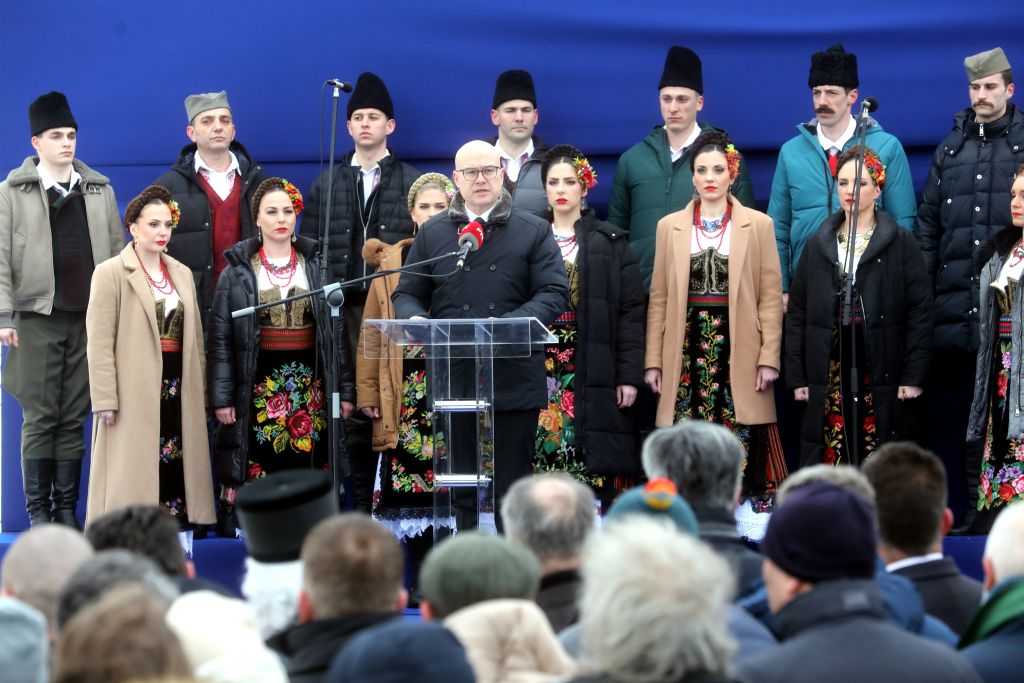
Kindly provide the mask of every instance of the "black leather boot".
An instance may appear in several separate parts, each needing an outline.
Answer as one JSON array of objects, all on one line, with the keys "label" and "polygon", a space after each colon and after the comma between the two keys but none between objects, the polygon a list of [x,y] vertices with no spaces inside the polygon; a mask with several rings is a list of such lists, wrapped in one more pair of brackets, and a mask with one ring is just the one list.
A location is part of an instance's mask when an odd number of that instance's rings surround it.
[{"label": "black leather boot", "polygon": [[987,535],[995,516],[988,510],[978,511],[979,484],[981,473],[983,443],[979,441],[970,441],[965,448],[964,473],[967,498],[967,508],[964,516],[960,524],[950,530],[949,535],[959,536]]},{"label": "black leather boot", "polygon": [[76,514],[81,478],[81,460],[76,459],[54,460],[53,495],[53,521],[76,529],[80,529]]},{"label": "black leather boot", "polygon": [[51,493],[53,486],[55,461],[50,459],[22,459],[24,493],[26,502],[26,508],[31,526],[35,526],[51,522]]}]

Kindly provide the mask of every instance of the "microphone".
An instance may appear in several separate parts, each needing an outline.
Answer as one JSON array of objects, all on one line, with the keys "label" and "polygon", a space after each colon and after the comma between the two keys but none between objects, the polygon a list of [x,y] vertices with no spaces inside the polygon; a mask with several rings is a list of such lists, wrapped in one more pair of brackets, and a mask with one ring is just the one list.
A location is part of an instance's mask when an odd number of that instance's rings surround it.
[{"label": "microphone", "polygon": [[460,249],[457,255],[457,261],[456,270],[463,268],[469,252],[475,251],[479,249],[484,239],[483,228],[481,224],[477,221],[473,221],[465,226],[459,233],[458,240]]},{"label": "microphone", "polygon": [[353,91],[353,85],[350,83],[341,81],[337,79],[327,79],[325,83],[341,90],[342,91],[347,93]]},{"label": "microphone", "polygon": [[877,111],[879,107],[879,102],[874,97],[866,97],[862,102],[861,120],[867,120],[869,112]]}]

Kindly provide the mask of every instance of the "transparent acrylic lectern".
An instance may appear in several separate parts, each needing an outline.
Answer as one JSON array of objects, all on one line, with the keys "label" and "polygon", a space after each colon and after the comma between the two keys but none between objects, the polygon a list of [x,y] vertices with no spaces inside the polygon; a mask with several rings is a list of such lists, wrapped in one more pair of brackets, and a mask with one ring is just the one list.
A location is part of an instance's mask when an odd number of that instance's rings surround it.
[{"label": "transparent acrylic lectern", "polygon": [[474,527],[494,533],[494,467],[494,359],[521,357],[543,352],[544,345],[558,343],[551,332],[536,318],[488,318],[478,319],[367,320],[363,324],[363,353],[367,359],[401,359],[422,351],[426,364],[427,402],[433,414],[433,526],[435,539]]}]

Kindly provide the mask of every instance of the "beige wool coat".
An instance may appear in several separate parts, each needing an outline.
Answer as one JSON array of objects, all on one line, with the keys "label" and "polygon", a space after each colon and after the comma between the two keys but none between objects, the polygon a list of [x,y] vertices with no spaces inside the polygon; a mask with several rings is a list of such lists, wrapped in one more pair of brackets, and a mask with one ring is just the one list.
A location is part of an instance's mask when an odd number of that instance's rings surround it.
[{"label": "beige wool coat", "polygon": [[[131,243],[120,254],[98,265],[94,271],[86,320],[88,339],[87,345],[92,411],[117,410],[116,425],[108,426],[94,418],[87,512],[87,524],[108,511],[131,505],[155,505],[159,503],[159,425],[162,360],[155,301]],[[205,407],[205,361],[203,337],[193,275],[188,267],[165,255],[160,256],[185,308],[182,356],[183,367],[181,396],[184,473],[188,518],[191,523],[215,523],[213,492]]]},{"label": "beige wool coat", "polygon": [[[782,299],[780,263],[771,219],[765,214],[745,207],[730,196],[732,214],[729,241],[728,321],[730,333],[730,383],[738,423],[750,425],[776,422],[773,390],[755,391],[758,365],[779,369],[782,331]],[[675,403],[681,377],[690,268],[690,253],[695,202],[691,201],[683,210],[668,215],[657,224],[656,247],[647,323],[645,368],[660,368],[662,373],[662,391],[658,403],[656,426],[663,427],[673,425]]]}]

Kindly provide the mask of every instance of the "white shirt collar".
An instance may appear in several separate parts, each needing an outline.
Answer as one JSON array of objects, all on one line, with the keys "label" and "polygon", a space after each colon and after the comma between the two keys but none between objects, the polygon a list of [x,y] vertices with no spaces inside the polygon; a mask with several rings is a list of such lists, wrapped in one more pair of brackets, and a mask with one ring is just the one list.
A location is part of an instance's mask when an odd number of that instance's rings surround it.
[{"label": "white shirt collar", "polygon": [[208,174],[225,176],[233,171],[237,173],[240,172],[239,162],[236,156],[233,152],[229,152],[230,160],[229,166],[224,172],[216,171],[203,161],[198,150],[197,150],[194,156],[194,169],[198,175],[200,169],[205,169]]},{"label": "white shirt collar", "polygon": [[850,115],[847,128],[837,140],[830,140],[823,132],[820,122],[816,124],[817,136],[819,142],[826,151],[835,146],[841,152],[847,143],[853,138],[856,130],[856,121],[854,117]]},{"label": "white shirt collar", "polygon": [[524,154],[529,158],[533,156],[535,148],[532,138],[531,138],[523,153],[514,158],[500,146],[500,142],[496,141],[494,145],[495,148],[501,157],[509,160],[516,161]]},{"label": "white shirt collar", "polygon": [[368,169],[362,170],[362,167],[355,154],[353,154],[350,166],[359,167],[365,174],[378,169],[380,165],[380,160],[382,160],[390,155],[389,151],[385,149],[385,152],[377,162],[373,166]]},{"label": "white shirt collar", "polygon": [[886,565],[886,571],[891,573],[904,568],[943,559],[943,555],[940,551],[924,555],[906,558],[890,563]]},{"label": "white shirt collar", "polygon": [[467,216],[470,222],[475,220],[483,223],[487,222],[496,205],[495,204],[481,214],[476,214],[467,207],[465,207]]},{"label": "white shirt collar", "polygon": [[695,122],[693,129],[688,137],[684,142],[682,146],[677,149],[673,148],[669,144],[671,158],[673,162],[677,161],[682,155],[684,150],[691,146],[701,134],[702,130],[699,125]]},{"label": "white shirt collar", "polygon": [[[69,192],[59,183],[45,166],[40,161],[36,167],[44,192],[54,187],[61,195],[66,196]],[[69,188],[74,188],[82,179],[81,175],[72,167]]]}]

